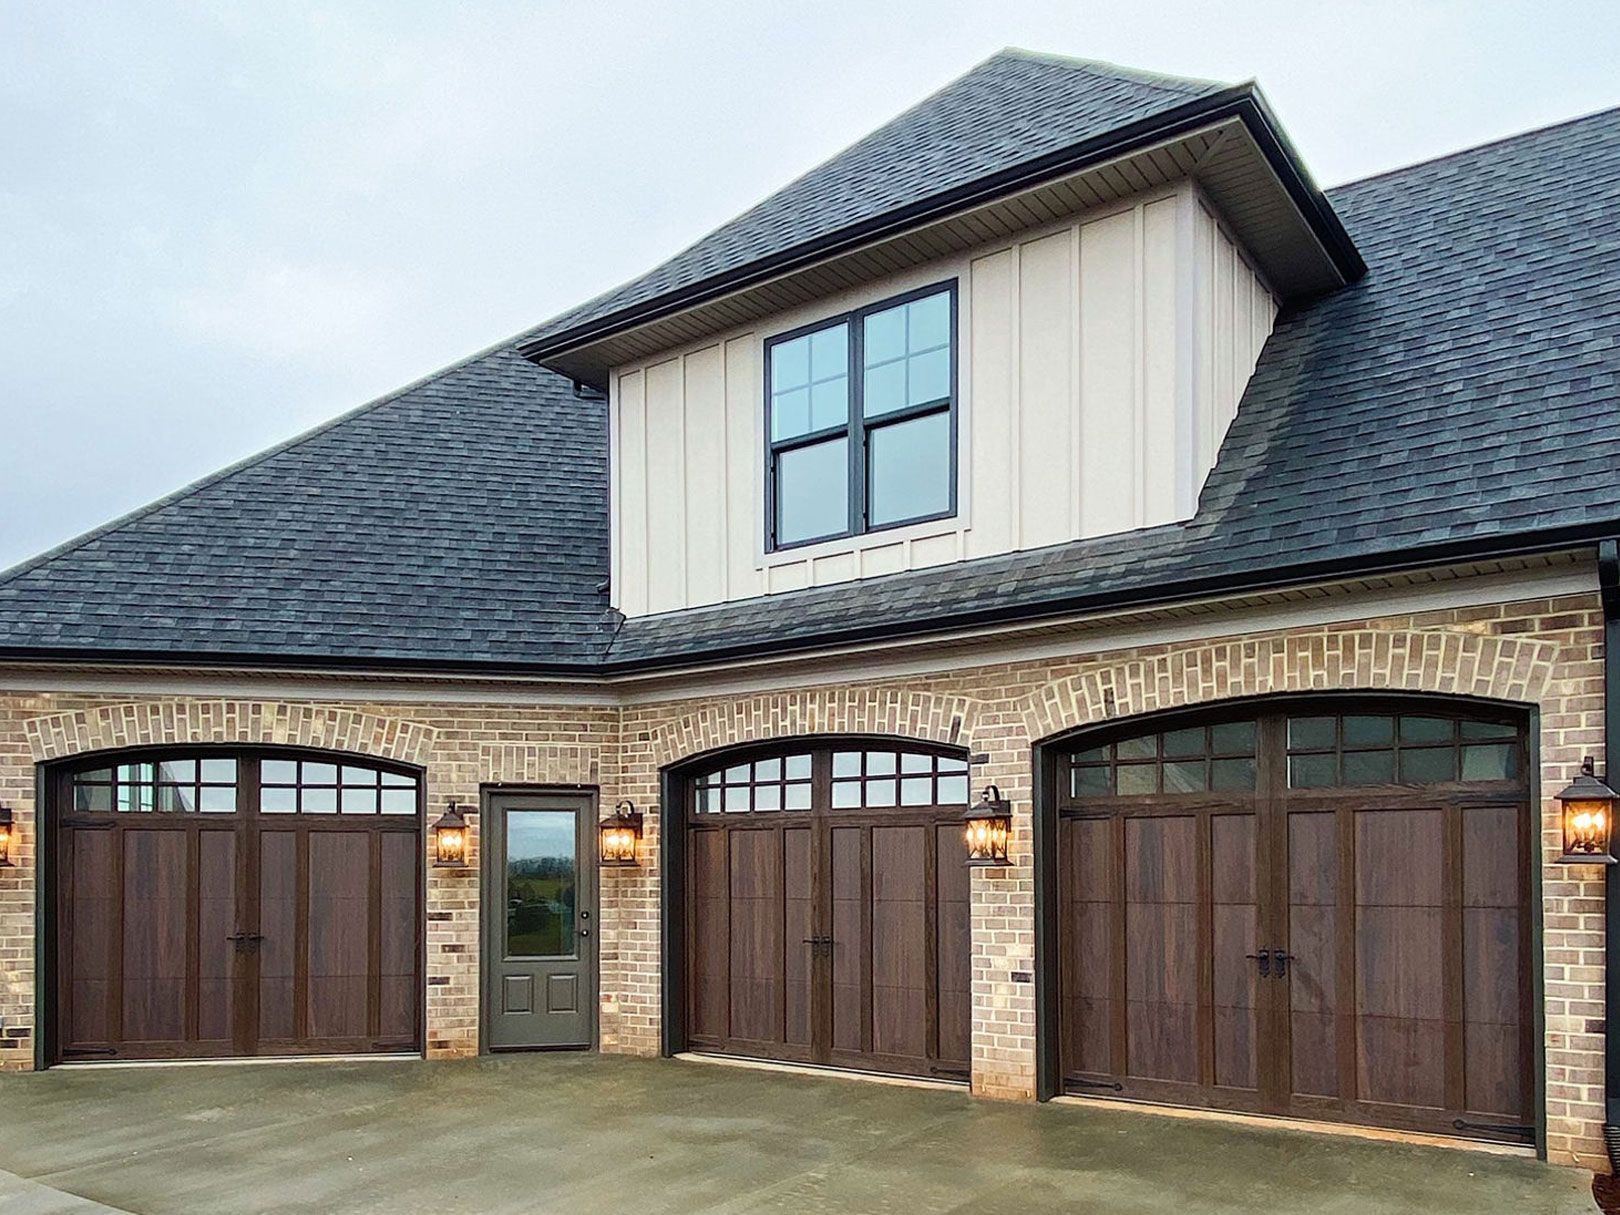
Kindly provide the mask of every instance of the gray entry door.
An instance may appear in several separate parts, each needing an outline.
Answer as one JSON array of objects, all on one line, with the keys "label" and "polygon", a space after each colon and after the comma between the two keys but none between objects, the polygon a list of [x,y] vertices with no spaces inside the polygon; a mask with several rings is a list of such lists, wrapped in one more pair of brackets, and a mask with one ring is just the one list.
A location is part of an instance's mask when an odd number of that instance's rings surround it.
[{"label": "gray entry door", "polygon": [[588,793],[492,793],[484,829],[484,986],[487,1044],[490,1050],[589,1047],[594,1041],[597,971],[596,853],[594,800]]}]

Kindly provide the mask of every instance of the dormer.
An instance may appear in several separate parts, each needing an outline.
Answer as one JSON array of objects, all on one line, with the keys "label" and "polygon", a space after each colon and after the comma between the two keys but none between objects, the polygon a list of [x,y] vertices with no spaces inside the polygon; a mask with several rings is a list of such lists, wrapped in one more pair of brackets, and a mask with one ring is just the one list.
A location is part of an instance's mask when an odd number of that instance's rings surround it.
[{"label": "dormer", "polygon": [[525,355],[607,394],[610,430],[613,603],[633,617],[1035,548],[1190,519],[1279,308],[1345,285],[1364,271],[1353,246],[1283,138],[1257,91],[1005,51],[654,271],[528,335]]}]

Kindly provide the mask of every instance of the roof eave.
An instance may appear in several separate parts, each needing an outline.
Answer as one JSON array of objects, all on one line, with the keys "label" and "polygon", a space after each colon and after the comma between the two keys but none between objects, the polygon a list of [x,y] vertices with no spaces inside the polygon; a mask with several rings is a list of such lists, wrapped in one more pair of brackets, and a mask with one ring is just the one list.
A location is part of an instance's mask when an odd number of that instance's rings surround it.
[{"label": "roof eave", "polygon": [[0,664],[35,666],[90,663],[116,667],[174,666],[342,673],[364,671],[424,675],[546,678],[587,683],[612,677],[650,675],[723,665],[736,661],[807,656],[821,651],[881,642],[914,641],[989,626],[1031,624],[1110,611],[1148,609],[1185,601],[1294,588],[1349,578],[1385,575],[1474,561],[1532,556],[1583,549],[1620,534],[1620,523],[1613,521],[1514,535],[1452,541],[1394,551],[1160,583],[1123,592],[1082,592],[1052,596],[1038,602],[995,606],[968,612],[947,608],[907,622],[879,622],[760,643],[756,640],[678,651],[641,659],[588,658],[565,662],[421,659],[383,656],[323,656],[290,652],[254,653],[0,646]]},{"label": "roof eave", "polygon": [[835,231],[563,331],[517,342],[521,356],[569,375],[571,371],[550,366],[556,358],[629,329],[656,321],[918,226],[1076,172],[1092,165],[1227,119],[1240,119],[1260,148],[1277,179],[1312,230],[1344,285],[1365,275],[1366,266],[1349,235],[1285,136],[1256,84],[1249,81],[1194,100],[1142,120]]}]

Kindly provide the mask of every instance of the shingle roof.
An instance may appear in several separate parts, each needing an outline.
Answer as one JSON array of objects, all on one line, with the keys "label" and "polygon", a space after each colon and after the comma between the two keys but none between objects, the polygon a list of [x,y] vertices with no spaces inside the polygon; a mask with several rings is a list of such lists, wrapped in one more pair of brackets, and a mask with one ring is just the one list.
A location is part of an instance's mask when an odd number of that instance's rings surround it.
[{"label": "shingle roof", "polygon": [[461,363],[31,562],[0,579],[0,648],[302,656],[471,662],[588,661],[606,642],[608,546],[605,405],[577,400],[568,382],[533,366],[506,348]]},{"label": "shingle roof", "polygon": [[0,578],[0,652],[280,656],[326,662],[368,660],[620,669],[949,626],[994,613],[1038,614],[1169,597],[1241,578],[1254,587],[1455,551],[1506,551],[1620,532],[1620,248],[1620,109],[1451,156],[1330,192],[1371,269],[1360,283],[1280,316],[1191,522],[923,571],[626,622],[617,633],[598,585],[607,575],[604,406],[575,399],[566,384],[504,348],[476,358]]},{"label": "shingle roof", "polygon": [[1222,91],[1227,86],[1214,82],[1148,73],[1101,63],[1011,49],[1002,51],[649,272],[543,324],[519,340],[526,351],[581,326],[929,197]]}]

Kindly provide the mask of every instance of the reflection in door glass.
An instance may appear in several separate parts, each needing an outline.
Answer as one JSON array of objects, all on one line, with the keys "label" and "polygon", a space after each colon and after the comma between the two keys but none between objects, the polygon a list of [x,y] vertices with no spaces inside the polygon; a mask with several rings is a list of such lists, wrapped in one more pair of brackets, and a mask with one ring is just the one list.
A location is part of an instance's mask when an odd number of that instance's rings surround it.
[{"label": "reflection in door glass", "polygon": [[569,810],[512,810],[506,816],[507,923],[506,954],[510,957],[567,956],[574,952],[577,889],[575,813]]}]

